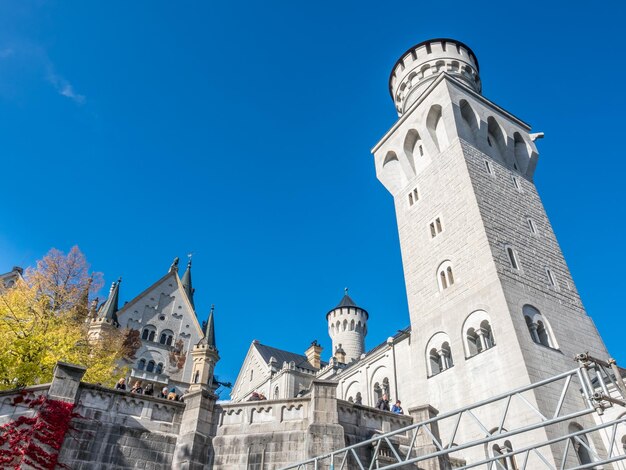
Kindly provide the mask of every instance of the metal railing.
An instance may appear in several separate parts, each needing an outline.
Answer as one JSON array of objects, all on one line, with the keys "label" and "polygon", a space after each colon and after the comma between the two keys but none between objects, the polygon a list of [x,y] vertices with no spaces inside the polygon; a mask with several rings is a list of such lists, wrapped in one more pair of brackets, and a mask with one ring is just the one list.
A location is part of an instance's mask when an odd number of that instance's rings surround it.
[{"label": "metal railing", "polygon": [[[362,470],[377,468],[419,468],[416,464],[435,459],[449,463],[450,454],[455,454],[501,441],[512,436],[524,434],[594,413],[602,414],[605,409],[614,405],[626,406],[626,388],[614,360],[606,361],[597,360],[585,353],[576,357],[580,367],[555,376],[394,431],[377,436],[359,443],[287,466],[282,469],[316,469],[320,468],[339,469],[358,468]],[[482,466],[489,469],[506,469],[515,468],[532,470],[539,468],[558,469],[550,462],[556,460],[561,462],[560,469],[581,469],[597,467],[626,458],[624,454],[615,455],[615,438],[626,433],[626,417],[608,423],[562,435],[556,438],[539,442],[515,451],[511,449],[483,460],[455,465],[458,470]],[[609,430],[612,434],[612,441],[606,454],[599,455],[589,443],[586,436],[602,430]],[[575,467],[566,467],[568,453],[583,446],[594,463],[582,464]],[[559,389],[558,400],[551,404],[544,404],[543,412],[533,404],[536,392],[551,388],[550,395]],[[560,458],[551,450],[554,445],[565,441],[564,451]],[[497,428],[493,429],[493,410],[502,407]],[[449,431],[446,440],[441,439],[436,429]],[[524,420],[507,419],[524,411]],[[489,423],[480,418],[482,410],[488,410],[484,415],[490,416]],[[569,400],[568,406],[564,406],[568,396],[573,393],[577,395],[575,400]],[[616,391],[612,397],[609,389],[612,385]],[[424,453],[425,442],[431,451]],[[521,462],[511,463],[517,457]],[[466,432],[470,426],[474,428],[471,432]],[[456,438],[465,439],[457,443]]]}]

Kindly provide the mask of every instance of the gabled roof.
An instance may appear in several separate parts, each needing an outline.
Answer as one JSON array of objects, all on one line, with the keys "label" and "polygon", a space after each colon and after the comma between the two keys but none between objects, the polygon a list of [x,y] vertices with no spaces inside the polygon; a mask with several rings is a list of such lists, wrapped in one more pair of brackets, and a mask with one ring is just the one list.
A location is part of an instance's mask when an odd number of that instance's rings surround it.
[{"label": "gabled roof", "polygon": [[[176,271],[171,269],[165,275],[143,291],[123,306],[119,311],[118,316],[120,316],[129,311],[152,290],[157,288],[160,284],[170,280],[171,279],[178,285],[178,289],[184,291],[183,287]],[[193,324],[200,336],[202,336],[203,332],[202,328],[198,320],[194,309],[186,295],[182,295],[181,297],[185,303],[186,303],[190,310]]]},{"label": "gabled roof", "polygon": [[[258,343],[253,343],[259,353],[267,364],[272,356],[277,360],[278,367],[281,367],[284,362],[288,363],[293,361],[297,367],[315,372],[320,370],[308,362],[306,355],[298,354],[278,349]],[[328,363],[321,361],[321,368],[325,367]]]}]

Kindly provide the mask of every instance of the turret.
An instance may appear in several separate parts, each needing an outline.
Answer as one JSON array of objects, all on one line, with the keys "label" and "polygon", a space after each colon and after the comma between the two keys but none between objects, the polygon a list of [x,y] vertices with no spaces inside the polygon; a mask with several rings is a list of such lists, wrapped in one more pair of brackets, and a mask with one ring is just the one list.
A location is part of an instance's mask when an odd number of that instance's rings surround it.
[{"label": "turret", "polygon": [[432,39],[420,43],[407,50],[394,65],[389,81],[389,90],[399,116],[403,115],[418,99],[423,91],[442,73],[448,73],[479,94],[482,89],[479,73],[479,66],[475,55],[471,49],[460,41],[449,39]]},{"label": "turret", "polygon": [[344,296],[338,305],[327,313],[327,317],[329,332],[332,342],[332,350],[333,356],[339,350],[339,356],[343,359],[345,363],[349,363],[359,358],[365,351],[365,337],[367,334],[367,325],[368,315],[367,311],[357,306],[350,297],[346,287]]},{"label": "turret", "polygon": [[113,282],[111,286],[108,298],[100,308],[95,317],[90,321],[89,328],[89,338],[96,340],[101,338],[103,331],[117,328],[119,324],[117,313],[119,309],[119,287],[122,279],[120,277],[117,282]]},{"label": "turret", "polygon": [[193,361],[192,378],[192,383],[189,388],[189,392],[202,389],[213,390],[214,386],[213,381],[213,375],[216,363],[220,360],[216,346],[214,322],[214,306],[212,306],[207,322],[203,326],[203,330],[204,336],[193,348],[191,353]]}]

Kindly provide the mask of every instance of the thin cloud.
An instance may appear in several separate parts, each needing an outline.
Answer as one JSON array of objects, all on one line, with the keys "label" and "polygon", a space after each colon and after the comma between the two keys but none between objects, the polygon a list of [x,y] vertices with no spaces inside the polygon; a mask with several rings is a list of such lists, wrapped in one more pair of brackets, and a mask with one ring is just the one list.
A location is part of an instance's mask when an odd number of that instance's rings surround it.
[{"label": "thin cloud", "polygon": [[71,83],[66,79],[60,75],[56,73],[49,66],[48,76],[48,80],[53,86],[59,94],[70,99],[78,104],[83,104],[85,101],[85,96],[76,92],[73,87]]}]

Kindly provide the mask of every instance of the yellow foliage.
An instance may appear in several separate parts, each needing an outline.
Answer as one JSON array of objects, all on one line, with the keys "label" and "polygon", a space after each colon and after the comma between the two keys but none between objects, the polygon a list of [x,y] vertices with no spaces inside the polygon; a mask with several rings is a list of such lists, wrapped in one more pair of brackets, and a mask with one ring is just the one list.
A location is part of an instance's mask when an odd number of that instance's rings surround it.
[{"label": "yellow foliage", "polygon": [[88,367],[84,380],[105,385],[113,385],[119,374],[123,373],[118,364],[122,358],[124,334],[117,330],[97,342],[89,342],[87,316],[90,290],[97,289],[99,276],[90,276],[84,255],[75,247],[66,255],[53,249],[37,264],[37,268],[27,270],[24,279],[20,279],[15,286],[0,292],[0,383],[0,390],[49,382],[55,365],[59,360]]}]

